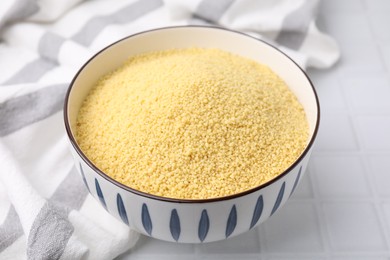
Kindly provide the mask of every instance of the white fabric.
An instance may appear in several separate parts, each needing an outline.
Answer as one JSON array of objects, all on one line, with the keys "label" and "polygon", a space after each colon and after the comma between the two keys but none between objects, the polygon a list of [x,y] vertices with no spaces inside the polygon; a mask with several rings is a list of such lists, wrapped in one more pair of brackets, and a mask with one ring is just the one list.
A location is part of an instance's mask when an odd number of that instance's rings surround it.
[{"label": "white fabric", "polygon": [[[318,1],[314,0],[212,0],[118,0],[114,1],[104,0],[87,1],[77,0],[1,0],[0,5],[0,237],[0,259],[111,259],[134,246],[139,235],[108,214],[87,192],[75,170],[69,151],[62,120],[62,107],[65,90],[75,73],[88,58],[103,47],[121,38],[144,30],[171,25],[202,24],[211,24],[242,31],[276,45],[292,57],[304,68],[309,67],[325,68],[334,64],[339,56],[338,48],[332,39],[318,30],[315,24]],[[57,229],[51,241],[46,241],[47,237],[38,236],[58,225],[65,228],[67,235]],[[55,222],[42,221],[42,215],[49,219],[54,216]],[[74,194],[67,194],[62,191],[74,187]]]}]

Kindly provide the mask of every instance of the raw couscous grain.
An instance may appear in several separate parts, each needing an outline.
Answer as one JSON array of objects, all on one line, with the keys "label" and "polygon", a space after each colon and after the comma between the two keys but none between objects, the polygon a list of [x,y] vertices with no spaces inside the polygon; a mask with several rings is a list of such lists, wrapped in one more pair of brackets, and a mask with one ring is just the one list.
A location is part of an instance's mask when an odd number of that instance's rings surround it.
[{"label": "raw couscous grain", "polygon": [[270,180],[288,168],[299,156],[307,145],[308,133],[308,123],[302,106],[283,81],[269,68],[254,61],[217,49],[188,48],[147,53],[132,57],[121,67],[99,80],[86,98],[78,114],[76,134],[77,141],[85,155],[100,169],[114,179],[130,187],[148,193],[171,198],[202,199],[219,197],[238,193],[253,188]]}]

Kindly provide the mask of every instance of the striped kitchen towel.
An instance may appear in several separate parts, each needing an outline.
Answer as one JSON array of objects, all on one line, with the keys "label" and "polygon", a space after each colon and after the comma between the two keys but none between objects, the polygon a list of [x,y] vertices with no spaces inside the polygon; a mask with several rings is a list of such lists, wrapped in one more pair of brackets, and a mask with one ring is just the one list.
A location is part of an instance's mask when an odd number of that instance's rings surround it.
[{"label": "striped kitchen towel", "polygon": [[94,0],[0,0],[0,259],[112,259],[133,246],[139,235],[109,215],[88,193],[76,171],[68,148],[61,113],[65,91],[74,74],[89,57],[105,46],[125,36],[149,29],[172,25],[203,24],[220,26],[241,31],[266,40],[282,49],[304,67],[326,68],[335,63],[339,55],[338,48],[332,39],[318,30],[315,23],[316,14],[319,4],[318,0],[182,0]]}]

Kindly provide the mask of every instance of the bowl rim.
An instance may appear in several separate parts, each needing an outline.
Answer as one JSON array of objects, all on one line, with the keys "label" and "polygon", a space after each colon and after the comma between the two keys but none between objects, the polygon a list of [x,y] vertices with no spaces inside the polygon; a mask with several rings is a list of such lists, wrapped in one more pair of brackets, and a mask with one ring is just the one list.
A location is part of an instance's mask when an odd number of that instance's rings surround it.
[{"label": "bowl rim", "polygon": [[[108,45],[97,52],[82,65],[73,78],[67,90],[64,101],[63,112],[65,127],[68,137],[72,146],[85,163],[103,178],[120,188],[128,192],[145,197],[149,199],[174,203],[185,203],[189,204],[196,203],[206,203],[232,200],[253,193],[273,184],[285,176],[303,160],[309,151],[310,151],[317,136],[320,122],[320,108],[318,96],[312,82],[305,71],[290,57],[278,48],[267,42],[242,32],[217,26],[193,25],[181,25],[179,26],[173,26],[161,27],[140,32],[122,38]],[[165,197],[144,192],[125,185],[117,181],[106,174],[91,162],[78,145],[75,138],[72,133],[71,128],[69,123],[68,108],[70,94],[72,90],[76,80],[85,67],[104,51],[119,43],[132,37],[156,31],[179,29],[183,28],[193,28],[219,30],[223,30],[232,33],[238,34],[244,37],[248,37],[267,45],[283,55],[293,63],[303,73],[310,85],[314,96],[317,109],[317,113],[316,122],[312,137],[304,150],[298,158],[284,171],[274,178],[262,184],[248,190],[238,193],[226,196],[203,199],[185,199]]]}]

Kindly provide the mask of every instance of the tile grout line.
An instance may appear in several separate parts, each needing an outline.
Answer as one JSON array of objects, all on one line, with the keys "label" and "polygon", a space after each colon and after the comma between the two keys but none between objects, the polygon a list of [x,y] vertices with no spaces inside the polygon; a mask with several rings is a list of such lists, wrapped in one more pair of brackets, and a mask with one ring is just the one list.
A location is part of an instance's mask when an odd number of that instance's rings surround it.
[{"label": "tile grout line", "polygon": [[387,79],[390,81],[389,75],[390,73],[390,69],[385,59],[384,60],[384,55],[381,55],[382,53],[381,43],[376,39],[376,33],[374,31],[373,24],[372,26],[372,21],[367,13],[368,12],[368,6],[365,0],[363,2],[366,8],[364,9],[366,18],[367,18],[368,26],[370,29],[371,34],[372,38],[375,38],[375,44],[376,48],[380,55],[379,56],[379,58],[385,71],[387,75]]},{"label": "tile grout line", "polygon": [[[264,226],[264,222],[257,227],[257,234],[260,250],[259,255],[260,255],[262,260],[264,259],[262,258],[267,259],[269,256],[268,249],[267,249],[265,241],[264,242],[266,236],[266,232]],[[264,234],[264,236],[261,236],[261,234]]]},{"label": "tile grout line", "polygon": [[[331,247],[329,237],[330,237],[328,229],[325,221],[324,214],[320,214],[323,212],[321,198],[318,192],[317,184],[315,179],[317,178],[310,176],[311,178],[309,179],[313,194],[313,198],[316,203],[314,203],[314,206],[317,217],[317,224],[321,235],[321,241],[323,249],[323,253],[325,257],[329,258],[331,255]],[[309,172],[310,172],[312,176],[315,170],[312,164],[309,163],[308,168]]]},{"label": "tile grout line", "polygon": [[[389,230],[387,226],[387,223],[382,213],[383,209],[383,201],[376,188],[376,184],[372,182],[374,182],[373,178],[368,178],[366,175],[365,177],[372,192],[372,196],[374,197],[374,201],[372,203],[374,204],[375,212],[378,221],[380,225],[381,230],[381,234],[383,238],[387,248],[387,256],[390,256],[390,237]],[[363,157],[362,159],[364,171],[367,173],[370,171],[370,164],[367,157]]]}]

